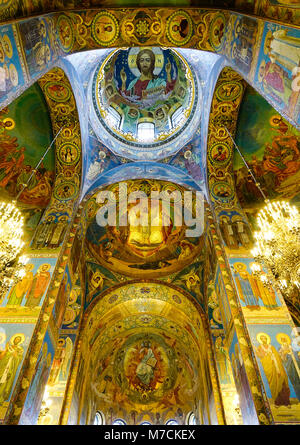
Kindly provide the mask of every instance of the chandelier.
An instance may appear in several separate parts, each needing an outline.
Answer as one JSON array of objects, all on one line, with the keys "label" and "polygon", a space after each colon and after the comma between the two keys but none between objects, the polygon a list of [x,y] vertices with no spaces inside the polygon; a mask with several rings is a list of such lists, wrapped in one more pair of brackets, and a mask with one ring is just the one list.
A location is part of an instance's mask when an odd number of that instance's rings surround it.
[{"label": "chandelier", "polygon": [[[257,214],[257,225],[261,230],[254,232],[255,246],[251,252],[254,258],[257,263],[253,263],[251,268],[253,273],[269,286],[274,285],[289,297],[294,297],[299,293],[300,285],[300,215],[296,207],[291,205],[285,201],[267,201],[266,206]],[[264,272],[263,265],[267,268],[268,272]]]},{"label": "chandelier", "polygon": [[23,278],[26,273],[24,267],[29,259],[24,255],[22,253],[24,246],[24,242],[22,241],[24,220],[20,211],[16,206],[17,201],[30,182],[32,178],[55,141],[65,126],[62,126],[54,138],[31,173],[25,184],[22,184],[22,187],[15,200],[10,203],[0,202],[0,300],[1,302],[10,287],[13,283],[15,284]]},{"label": "chandelier", "polygon": [[278,289],[285,295],[297,301],[299,297],[300,285],[300,215],[296,207],[291,205],[285,201],[270,201],[265,195],[249,166],[234,140],[228,129],[225,127],[226,131],[243,161],[254,182],[264,199],[266,204],[264,208],[258,213],[256,223],[260,230],[254,232],[255,245],[251,253],[256,261],[250,266],[254,276],[256,276],[269,287],[273,286]]},{"label": "chandelier", "polygon": [[0,207],[0,296],[2,299],[13,282],[17,282],[24,277],[25,273],[24,267],[28,260],[28,259],[25,255],[21,255],[24,245],[22,240],[23,234],[23,218],[20,212],[16,207],[15,202],[9,203],[0,202]]}]

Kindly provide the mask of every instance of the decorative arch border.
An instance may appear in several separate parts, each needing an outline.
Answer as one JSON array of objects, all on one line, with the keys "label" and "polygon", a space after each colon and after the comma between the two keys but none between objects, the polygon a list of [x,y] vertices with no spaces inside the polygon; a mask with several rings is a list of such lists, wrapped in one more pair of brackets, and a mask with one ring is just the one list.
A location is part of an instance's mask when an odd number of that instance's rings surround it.
[{"label": "decorative arch border", "polygon": [[244,214],[237,197],[233,174],[233,163],[234,145],[228,133],[229,131],[233,138],[235,134],[239,110],[247,84],[239,74],[229,67],[227,67],[222,70],[217,81],[212,101],[208,128],[207,151],[207,185],[210,200],[214,208],[218,222],[222,213],[229,214],[233,217],[245,220]]},{"label": "decorative arch border", "polygon": [[188,292],[177,286],[154,279],[148,280],[131,280],[125,283],[121,283],[110,288],[104,291],[92,302],[83,315],[81,325],[81,331],[76,343],[76,352],[72,362],[64,400],[60,418],[59,424],[67,424],[69,414],[71,406],[72,397],[75,386],[76,377],[79,365],[79,361],[81,354],[81,346],[83,341],[82,337],[90,315],[95,307],[101,300],[106,295],[119,288],[136,283],[156,283],[160,285],[166,286],[175,290],[185,296],[195,308],[201,319],[205,343],[207,347],[207,356],[215,401],[215,407],[219,425],[226,424],[225,415],[221,394],[220,386],[218,378],[216,361],[213,352],[213,347],[212,340],[209,333],[209,324],[205,312],[201,306]]},{"label": "decorative arch border", "polygon": [[63,242],[65,231],[72,217],[75,205],[78,200],[81,186],[82,164],[82,147],[80,127],[77,108],[74,95],[69,81],[66,75],[62,69],[56,67],[43,76],[38,82],[40,87],[44,94],[49,110],[52,126],[53,134],[56,139],[55,141],[56,175],[50,202],[44,213],[41,221],[38,226],[31,246],[33,251],[37,247],[39,252],[48,249],[58,249]]},{"label": "decorative arch border", "polygon": [[[280,5],[273,5],[270,0],[255,0],[251,2],[237,0],[234,7],[231,9],[242,10],[250,14],[254,14],[297,24],[299,23],[299,13],[296,6],[288,5],[290,6]],[[3,0],[3,4],[0,8],[0,20],[7,21],[16,18],[21,19],[45,13],[51,13],[65,9],[72,10],[81,10],[74,3],[69,5],[56,4],[49,7],[46,2],[46,5],[28,3],[24,4],[21,0]],[[86,0],[85,5],[86,9],[90,9],[103,6],[103,0],[94,0],[91,2],[90,0]]]},{"label": "decorative arch border", "polygon": [[[291,59],[285,66],[284,59],[276,42],[286,35],[284,42],[288,45],[300,38],[300,29],[295,25],[287,25],[282,23],[226,10],[187,8],[151,8],[86,9],[53,13],[20,21],[1,27],[0,32],[3,42],[4,34],[10,37],[12,51],[6,52],[1,66],[13,64],[11,82],[1,100],[3,106],[7,104],[32,82],[53,67],[59,58],[76,52],[102,48],[110,48],[134,46],[156,46],[190,48],[213,52],[226,57],[230,66],[237,71],[251,84],[282,114],[296,126],[300,126],[300,111],[298,105],[300,91],[298,87],[299,77],[298,63]],[[280,99],[268,81],[267,74],[263,69],[271,64],[282,67],[287,83],[287,97]],[[31,28],[40,28],[41,32],[34,47],[29,46]]]}]

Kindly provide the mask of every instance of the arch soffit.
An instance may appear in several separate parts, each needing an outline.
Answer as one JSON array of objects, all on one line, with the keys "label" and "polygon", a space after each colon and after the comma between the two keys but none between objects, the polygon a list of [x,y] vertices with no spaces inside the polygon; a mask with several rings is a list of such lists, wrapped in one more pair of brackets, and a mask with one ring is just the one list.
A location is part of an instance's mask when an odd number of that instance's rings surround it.
[{"label": "arch soffit", "polygon": [[[153,279],[146,282],[136,280],[114,286],[101,293],[90,305],[87,309],[84,315],[82,330],[82,338],[87,340],[92,338],[101,320],[103,325],[108,325],[104,328],[108,332],[111,326],[117,323],[115,316],[116,311],[120,311],[119,321],[126,318],[134,320],[137,316],[140,318],[147,315],[147,309],[141,313],[140,311],[135,311],[134,306],[142,302],[152,302],[151,311],[151,316],[156,313],[156,317],[161,318],[176,323],[176,316],[186,320],[186,324],[194,327],[184,328],[196,344],[200,344],[199,339],[195,338],[195,332],[202,332],[206,325],[206,316],[202,308],[188,292],[176,286],[172,285]],[[126,304],[132,306],[131,311],[125,310],[122,318],[120,308],[126,308]],[[148,321],[146,319],[143,327],[143,321],[140,328],[150,328]],[[108,323],[105,323],[105,319],[108,319]],[[155,304],[157,304],[157,308],[155,310]],[[118,292],[121,294],[120,298]],[[111,324],[109,321],[111,317]]]},{"label": "arch soffit", "polygon": [[243,218],[244,214],[237,197],[233,173],[233,163],[234,145],[228,131],[234,139],[236,129],[239,111],[247,83],[241,76],[230,67],[225,67],[220,74],[216,84],[211,106],[208,130],[207,149],[207,185],[210,200],[215,209],[217,217],[223,212],[233,212],[237,217]]},{"label": "arch soffit", "polygon": [[79,119],[74,94],[69,80],[65,73],[61,68],[55,67],[39,79],[38,83],[42,90],[46,100],[51,118],[53,133],[55,138],[56,168],[56,175],[51,200],[48,207],[44,213],[43,220],[51,219],[54,213],[61,212],[65,216],[64,221],[70,221],[73,212],[74,204],[78,199],[81,185],[82,163],[82,146]]},{"label": "arch soffit", "polygon": [[[275,108],[296,125],[300,122],[300,116],[296,116],[295,105],[297,94],[292,92],[290,98],[275,104],[260,68],[270,62],[271,53],[275,50],[276,32],[286,35],[286,44],[291,46],[291,42],[300,38],[300,30],[296,27],[284,25],[276,22],[231,11],[189,8],[182,9],[156,8],[124,9],[93,9],[59,12],[20,21],[7,26],[12,28],[10,32],[12,49],[14,48],[13,60],[18,79],[7,89],[7,95],[2,97],[2,105],[6,105],[28,84],[52,67],[61,56],[92,49],[137,46],[156,46],[190,48],[214,52],[227,58],[231,67],[240,72],[247,81],[255,87]],[[27,46],[33,24],[38,26],[43,22],[40,39],[37,43],[41,50],[37,52]],[[288,83],[293,84],[295,74],[288,72]],[[240,45],[245,50],[240,53]],[[282,57],[278,54],[279,64]],[[287,72],[292,68],[286,67]],[[292,90],[291,84],[288,89]]]}]

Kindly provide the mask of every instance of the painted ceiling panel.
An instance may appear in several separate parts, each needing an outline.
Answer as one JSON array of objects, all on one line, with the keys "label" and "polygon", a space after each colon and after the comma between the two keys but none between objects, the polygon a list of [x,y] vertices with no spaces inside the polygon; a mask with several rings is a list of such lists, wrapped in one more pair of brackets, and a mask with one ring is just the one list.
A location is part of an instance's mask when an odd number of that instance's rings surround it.
[{"label": "painted ceiling panel", "polygon": [[[183,417],[194,408],[196,394],[203,396],[202,385],[207,377],[203,374],[207,361],[201,317],[194,305],[181,293],[164,285],[152,283],[138,283],[126,285],[108,293],[96,305],[87,320],[82,351],[83,362],[86,350],[92,350],[91,359],[82,375],[89,375],[89,384],[85,390],[85,397],[92,396],[96,403],[107,416],[112,415],[123,418],[128,422],[134,409],[141,422],[146,416],[152,420],[155,411],[156,417],[165,423],[169,418]],[[82,384],[79,377],[78,388]]]},{"label": "painted ceiling panel", "polygon": [[29,179],[32,174],[28,187],[21,194],[19,198],[19,206],[25,216],[25,230],[27,237],[31,236],[43,212],[50,200],[55,171],[55,153],[52,147],[35,174],[33,170],[52,141],[52,126],[46,103],[42,92],[38,84],[34,84],[17,99],[1,111],[0,118],[0,194],[2,199],[8,199],[15,198]]},{"label": "painted ceiling panel", "polygon": [[[287,199],[299,206],[300,200],[300,132],[274,110],[270,104],[251,87],[249,86],[246,91],[244,99],[241,105],[237,129],[236,141],[241,151],[268,199]],[[235,178],[238,197],[244,209],[256,209],[262,205],[263,197],[251,178],[239,154],[235,150],[234,161]]]},{"label": "painted ceiling panel", "polygon": [[[82,88],[86,104],[82,106],[84,111],[90,110],[88,151],[86,155],[86,173],[84,190],[91,189],[92,184],[96,185],[97,179],[113,168],[130,162],[130,157],[143,160],[153,160],[158,156],[165,157],[163,162],[174,166],[188,173],[201,188],[205,175],[203,171],[201,159],[205,158],[201,153],[201,140],[206,138],[206,129],[202,129],[202,137],[200,137],[200,125],[189,127],[184,132],[184,141],[181,135],[170,147],[174,153],[171,157],[163,153],[163,147],[159,153],[156,147],[145,152],[142,148],[136,148],[134,152],[128,140],[127,144],[114,142],[114,137],[108,134],[104,137],[105,133],[93,109],[92,91],[95,74],[105,59],[109,58],[115,51],[104,49],[70,55],[66,58],[74,68],[74,73],[70,77],[76,96],[79,92],[78,88]],[[197,50],[177,49],[177,53],[193,68],[194,77],[197,72],[198,85],[200,89],[207,84],[212,86],[218,74],[217,70],[212,71],[216,61],[220,59],[218,55]],[[127,55],[124,59],[123,52],[118,51],[124,60],[128,85],[130,80],[135,79],[133,72],[138,73],[138,69],[127,65]],[[199,119],[206,115],[209,108],[208,104],[197,105],[197,115]],[[162,66],[157,68],[154,74],[159,76],[159,72],[167,65],[171,53],[169,49]],[[149,116],[154,110],[139,110],[140,118]],[[172,76],[176,75],[176,64],[172,63]],[[133,108],[140,109],[140,104],[133,104]],[[116,86],[121,85],[121,78],[118,78]],[[162,108],[166,108],[168,104],[162,102]],[[210,94],[205,96],[210,102]],[[112,73],[120,72],[122,67]],[[164,71],[162,79],[167,76]],[[119,90],[114,87],[115,94]],[[155,105],[155,110],[160,107]],[[137,55],[133,54],[136,60]],[[119,93],[119,98],[123,99]],[[120,108],[117,104],[116,109]]]}]

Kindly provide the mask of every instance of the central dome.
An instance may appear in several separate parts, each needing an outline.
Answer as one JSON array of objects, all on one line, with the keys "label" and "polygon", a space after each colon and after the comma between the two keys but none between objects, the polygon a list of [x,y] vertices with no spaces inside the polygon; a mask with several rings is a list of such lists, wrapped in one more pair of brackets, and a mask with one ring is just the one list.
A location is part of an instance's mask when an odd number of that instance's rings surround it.
[{"label": "central dome", "polygon": [[95,132],[103,143],[110,141],[108,146],[117,154],[128,157],[133,160],[146,159],[152,160],[164,157],[176,152],[188,141],[199,124],[200,116],[195,117],[195,111],[200,100],[196,78],[193,70],[176,50],[148,47],[115,50],[103,61],[99,64],[93,77],[91,89],[93,106],[91,108],[91,122]]}]

